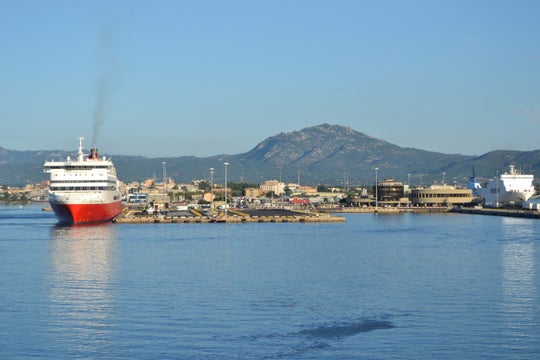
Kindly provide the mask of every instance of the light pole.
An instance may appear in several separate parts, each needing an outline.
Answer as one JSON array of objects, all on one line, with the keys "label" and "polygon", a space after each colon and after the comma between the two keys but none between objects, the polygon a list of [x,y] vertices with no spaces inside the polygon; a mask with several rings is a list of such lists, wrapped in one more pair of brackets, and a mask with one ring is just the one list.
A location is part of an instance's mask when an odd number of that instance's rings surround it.
[{"label": "light pole", "polygon": [[166,177],[166,167],[165,169],[166,162],[164,162],[166,161],[162,162],[163,170],[163,179],[164,189],[164,193],[167,194],[167,190]]},{"label": "light pole", "polygon": [[375,167],[375,202],[375,208],[376,212],[378,208],[378,169],[379,171],[378,167]]},{"label": "light pole", "polygon": [[281,209],[285,208],[284,207],[283,203],[284,199],[284,186],[282,189],[282,175],[280,170],[279,183],[278,188],[280,191],[281,204]]},{"label": "light pole", "polygon": [[500,207],[499,206],[499,172],[497,169],[496,182],[496,208]]},{"label": "light pole", "polygon": [[225,189],[224,193],[225,199],[225,217],[227,217],[228,213],[227,193],[227,168],[229,164],[230,163],[226,162],[222,165],[224,165],[225,181]]},{"label": "light pole", "polygon": [[213,193],[214,187],[213,182],[214,168],[210,168],[210,176],[211,194],[210,209],[211,213],[213,209]]},{"label": "light pole", "polygon": [[411,175],[412,174],[408,173],[408,190],[407,197],[408,201],[407,203],[407,207],[410,207],[411,201],[412,190],[411,187]]}]

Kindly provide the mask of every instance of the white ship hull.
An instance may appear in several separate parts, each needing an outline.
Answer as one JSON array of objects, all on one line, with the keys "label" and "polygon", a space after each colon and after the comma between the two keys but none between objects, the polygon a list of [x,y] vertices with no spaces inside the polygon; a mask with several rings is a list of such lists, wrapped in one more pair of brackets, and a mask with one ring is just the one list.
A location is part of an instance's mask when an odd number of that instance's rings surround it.
[{"label": "white ship hull", "polygon": [[530,199],[533,195],[533,193],[519,192],[501,192],[498,197],[494,194],[488,194],[483,196],[485,205],[489,206],[504,205],[516,205],[525,202]]}]

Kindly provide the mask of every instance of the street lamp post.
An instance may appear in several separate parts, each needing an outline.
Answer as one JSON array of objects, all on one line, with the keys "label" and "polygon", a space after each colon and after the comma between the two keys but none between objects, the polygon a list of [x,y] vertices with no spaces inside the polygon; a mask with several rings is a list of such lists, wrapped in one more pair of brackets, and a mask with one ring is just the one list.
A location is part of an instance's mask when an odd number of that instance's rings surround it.
[{"label": "street lamp post", "polygon": [[283,209],[283,195],[282,182],[282,175],[280,170],[279,180],[278,189],[280,192],[280,208]]},{"label": "street lamp post", "polygon": [[499,206],[499,172],[497,169],[496,186],[496,208],[500,207]]},{"label": "street lamp post", "polygon": [[213,182],[214,168],[210,168],[210,176],[211,194],[210,209],[211,213],[213,209],[213,199],[214,187]]},{"label": "street lamp post", "polygon": [[166,167],[165,169],[166,162],[162,162],[163,168],[163,179],[164,191],[165,195],[167,194],[167,190],[166,177]]},{"label": "street lamp post", "polygon": [[227,193],[227,168],[229,164],[230,163],[226,162],[222,165],[224,165],[225,181],[225,189],[224,193],[225,199],[225,216],[226,218],[228,214],[228,210]]},{"label": "street lamp post", "polygon": [[375,171],[375,181],[376,179],[375,186],[375,207],[377,211],[378,209],[378,170],[379,170],[376,166]]},{"label": "street lamp post", "polygon": [[408,201],[407,203],[407,207],[410,207],[411,199],[412,190],[411,187],[411,175],[412,174],[408,173],[408,192],[407,197]]}]

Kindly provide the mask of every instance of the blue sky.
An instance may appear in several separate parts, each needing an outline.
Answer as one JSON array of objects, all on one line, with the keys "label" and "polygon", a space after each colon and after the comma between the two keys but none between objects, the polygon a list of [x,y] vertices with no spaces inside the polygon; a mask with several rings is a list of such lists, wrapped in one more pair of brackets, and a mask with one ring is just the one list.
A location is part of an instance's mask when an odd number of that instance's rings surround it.
[{"label": "blue sky", "polygon": [[457,1],[359,1],[121,1],[92,1],[0,0],[0,146],[14,150],[75,149],[80,134],[108,154],[164,156],[235,154],[245,152],[269,136],[324,123],[343,125],[401,146],[448,153],[479,155],[495,149],[540,150],[540,1]]}]

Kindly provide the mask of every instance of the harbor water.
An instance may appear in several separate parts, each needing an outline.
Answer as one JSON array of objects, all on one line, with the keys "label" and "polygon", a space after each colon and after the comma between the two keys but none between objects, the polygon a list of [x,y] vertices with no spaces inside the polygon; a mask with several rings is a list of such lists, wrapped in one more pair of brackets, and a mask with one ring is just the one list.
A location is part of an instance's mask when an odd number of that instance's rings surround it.
[{"label": "harbor water", "polygon": [[0,358],[101,359],[391,359],[540,359],[540,220],[459,214],[347,214],[345,223],[127,224],[59,227],[53,214],[33,204],[25,207],[0,205]]}]

